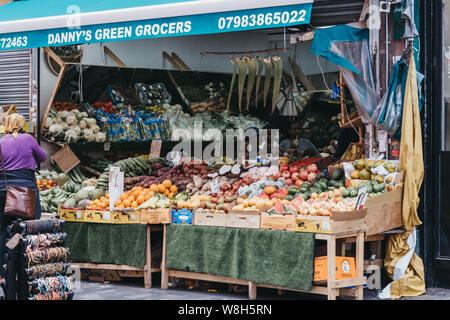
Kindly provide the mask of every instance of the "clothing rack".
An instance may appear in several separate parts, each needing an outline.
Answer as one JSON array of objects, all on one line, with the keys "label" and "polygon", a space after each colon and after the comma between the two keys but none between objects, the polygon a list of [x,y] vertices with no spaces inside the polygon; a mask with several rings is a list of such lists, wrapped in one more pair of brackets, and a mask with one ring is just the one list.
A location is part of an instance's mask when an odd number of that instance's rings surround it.
[{"label": "clothing rack", "polygon": [[64,245],[68,234],[62,232],[64,221],[57,219],[48,219],[21,221],[17,218],[8,228],[8,236],[11,238],[18,234],[20,236],[17,245],[11,252],[9,256],[7,271],[7,280],[6,284],[7,290],[6,300],[72,300],[74,295],[70,278],[68,271],[70,264],[66,261],[70,251]]}]

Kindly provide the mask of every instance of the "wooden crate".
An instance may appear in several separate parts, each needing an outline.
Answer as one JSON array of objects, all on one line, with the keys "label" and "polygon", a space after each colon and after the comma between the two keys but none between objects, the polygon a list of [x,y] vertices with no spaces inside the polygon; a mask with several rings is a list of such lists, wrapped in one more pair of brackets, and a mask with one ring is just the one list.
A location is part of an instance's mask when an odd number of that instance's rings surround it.
[{"label": "wooden crate", "polygon": [[194,210],[194,216],[193,223],[194,225],[203,226],[222,226],[222,227],[226,226],[226,214],[224,213],[215,213],[211,211]]},{"label": "wooden crate", "polygon": [[294,231],[296,230],[296,215],[271,214],[265,212],[261,212],[261,229],[283,230]]},{"label": "wooden crate", "polygon": [[261,225],[261,215],[259,211],[231,211],[230,213],[225,215],[225,226],[228,227],[241,228],[245,228],[260,229]]},{"label": "wooden crate", "polygon": [[396,191],[391,191],[367,200],[364,206],[367,211],[367,228],[366,235],[368,236],[398,228],[403,227],[402,212],[402,206],[403,190],[394,190]]},{"label": "wooden crate", "polygon": [[110,223],[121,224],[140,224],[141,222],[141,213],[140,211],[136,211],[122,212],[116,211],[118,212],[113,212],[111,215],[111,219]]},{"label": "wooden crate", "polygon": [[77,208],[66,208],[59,206],[58,209],[58,214],[61,220],[75,222],[84,222],[85,220],[85,210]]},{"label": "wooden crate", "polygon": [[362,209],[362,210],[343,212],[335,212],[330,216],[319,216],[301,215],[297,215],[296,222],[296,231],[317,233],[332,234],[352,232],[361,231],[365,231],[367,227],[366,222],[367,209]]},{"label": "wooden crate", "polygon": [[142,224],[169,224],[171,220],[171,208],[161,208],[157,209],[142,209],[140,212],[140,220]]}]

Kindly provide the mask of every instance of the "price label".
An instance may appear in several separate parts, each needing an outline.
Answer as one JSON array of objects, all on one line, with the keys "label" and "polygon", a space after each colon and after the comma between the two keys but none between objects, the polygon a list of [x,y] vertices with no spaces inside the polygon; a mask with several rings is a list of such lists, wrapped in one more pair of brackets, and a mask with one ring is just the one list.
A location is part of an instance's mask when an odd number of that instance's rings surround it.
[{"label": "price label", "polygon": [[20,234],[17,233],[6,243],[6,247],[12,250],[17,246],[20,239],[22,238]]},{"label": "price label", "polygon": [[104,145],[104,151],[109,151],[110,149],[110,142],[105,142]]},{"label": "price label", "polygon": [[218,183],[218,180],[213,180],[212,182],[211,180],[210,186],[211,192],[212,194],[216,194],[220,191],[220,187]]},{"label": "price label", "polygon": [[150,152],[149,157],[150,158],[159,158],[161,153],[162,141],[163,140],[153,140],[151,144]]}]

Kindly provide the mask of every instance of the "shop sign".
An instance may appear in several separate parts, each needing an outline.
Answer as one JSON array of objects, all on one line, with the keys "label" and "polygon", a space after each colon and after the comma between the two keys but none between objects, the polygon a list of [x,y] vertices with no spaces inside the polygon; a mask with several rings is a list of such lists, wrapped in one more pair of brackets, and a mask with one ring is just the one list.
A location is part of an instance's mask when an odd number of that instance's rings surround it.
[{"label": "shop sign", "polygon": [[85,43],[97,43],[179,36],[209,34],[269,28],[283,27],[310,23],[312,3],[303,4],[224,12],[144,20],[73,27],[12,33],[0,35],[0,50],[61,46]]}]

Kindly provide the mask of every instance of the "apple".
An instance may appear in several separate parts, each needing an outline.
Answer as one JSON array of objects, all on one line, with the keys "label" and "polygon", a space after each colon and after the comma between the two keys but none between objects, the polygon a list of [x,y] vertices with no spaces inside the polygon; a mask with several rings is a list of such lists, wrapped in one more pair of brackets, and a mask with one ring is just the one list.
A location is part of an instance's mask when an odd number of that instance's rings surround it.
[{"label": "apple", "polygon": [[279,171],[277,171],[273,176],[274,180],[278,180],[281,176],[281,172]]},{"label": "apple", "polygon": [[287,196],[289,194],[289,190],[288,192],[287,188],[283,187],[284,188],[280,188],[278,191],[278,193],[283,194],[285,196]]},{"label": "apple", "polygon": [[291,176],[290,172],[288,171],[283,171],[282,173],[282,177],[285,179],[289,179]]},{"label": "apple", "polygon": [[296,181],[300,179],[300,173],[298,172],[294,172],[292,173],[290,178],[294,181]]},{"label": "apple", "polygon": [[290,186],[290,185],[294,184],[294,181],[291,179],[286,179],[286,185]]},{"label": "apple", "polygon": [[280,168],[279,172],[280,171],[281,172],[288,171],[289,170],[289,166],[287,165],[281,165]]},{"label": "apple", "polygon": [[291,166],[289,169],[289,170],[291,173],[298,172],[300,171],[298,166]]},{"label": "apple", "polygon": [[307,166],[307,171],[310,173],[314,173],[318,171],[318,168],[316,164],[313,163]]},{"label": "apple", "polygon": [[308,171],[304,170],[300,171],[300,179],[304,181],[306,181],[308,178],[308,173],[309,175]]},{"label": "apple", "polygon": [[314,180],[317,178],[317,174],[312,172],[308,174],[308,178],[307,178],[309,182],[315,181]]},{"label": "apple", "polygon": [[304,181],[300,179],[299,179],[295,181],[295,186],[299,188],[300,187],[301,187]]}]

